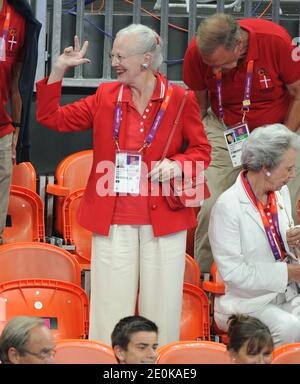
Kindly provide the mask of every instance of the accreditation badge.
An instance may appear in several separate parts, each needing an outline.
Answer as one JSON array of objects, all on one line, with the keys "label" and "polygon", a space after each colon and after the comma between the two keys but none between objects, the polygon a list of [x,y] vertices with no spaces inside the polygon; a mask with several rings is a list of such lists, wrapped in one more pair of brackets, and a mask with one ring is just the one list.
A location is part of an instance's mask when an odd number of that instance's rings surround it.
[{"label": "accreditation badge", "polygon": [[116,152],[115,165],[114,190],[114,192],[119,193],[140,194],[141,168],[141,154],[137,152],[121,152]]},{"label": "accreditation badge", "polygon": [[245,141],[249,136],[249,131],[247,123],[242,123],[242,122],[234,126],[229,127],[224,133],[224,135],[229,154],[234,168],[241,166],[241,160],[242,146]]}]

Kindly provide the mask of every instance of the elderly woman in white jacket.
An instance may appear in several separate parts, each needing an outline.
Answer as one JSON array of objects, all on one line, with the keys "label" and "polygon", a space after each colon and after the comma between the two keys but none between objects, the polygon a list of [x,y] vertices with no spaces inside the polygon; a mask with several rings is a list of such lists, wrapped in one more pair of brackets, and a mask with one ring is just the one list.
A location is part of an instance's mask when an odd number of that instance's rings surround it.
[{"label": "elderly woman in white jacket", "polygon": [[281,124],[274,124],[255,129],[243,145],[242,156],[243,171],[239,175],[234,185],[223,193],[217,201],[212,211],[209,228],[209,238],[218,272],[218,278],[225,283],[225,294],[215,299],[215,321],[220,329],[227,330],[227,321],[230,315],[238,313],[254,316],[266,324],[270,330],[276,346],[285,343],[300,342],[300,298],[298,287],[300,280],[300,266],[297,257],[298,244],[300,244],[300,227],[295,227],[291,214],[291,203],[287,183],[291,178],[295,177],[295,166],[297,151],[300,147],[300,138]]}]

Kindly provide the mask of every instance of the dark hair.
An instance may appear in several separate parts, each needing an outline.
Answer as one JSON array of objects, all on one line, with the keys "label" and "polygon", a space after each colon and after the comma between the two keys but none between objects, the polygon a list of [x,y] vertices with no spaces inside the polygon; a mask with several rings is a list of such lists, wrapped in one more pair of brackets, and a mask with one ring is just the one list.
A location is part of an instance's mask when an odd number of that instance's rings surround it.
[{"label": "dark hair", "polygon": [[130,341],[131,335],[137,332],[143,332],[141,331],[149,332],[153,332],[158,333],[158,328],[156,324],[150,320],[144,317],[140,316],[129,316],[120,320],[116,325],[111,335],[112,347],[116,346],[116,345],[120,346],[123,350],[127,350],[128,344]]},{"label": "dark hair", "polygon": [[228,331],[229,341],[227,347],[228,350],[232,350],[238,352],[244,344],[244,343],[248,342],[247,347],[247,354],[259,354],[263,348],[267,345],[273,349],[273,340],[269,328],[263,323],[258,319],[254,317],[242,315],[233,315],[228,319],[229,326]]}]

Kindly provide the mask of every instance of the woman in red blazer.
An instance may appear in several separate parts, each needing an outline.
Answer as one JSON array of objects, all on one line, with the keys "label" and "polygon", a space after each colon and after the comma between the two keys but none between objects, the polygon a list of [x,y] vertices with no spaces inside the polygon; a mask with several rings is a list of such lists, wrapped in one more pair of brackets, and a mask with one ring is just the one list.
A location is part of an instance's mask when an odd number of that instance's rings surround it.
[{"label": "woman in red blazer", "polygon": [[[63,132],[83,130],[93,128],[93,138],[94,156],[92,169],[79,211],[79,222],[87,229],[93,232],[91,271],[91,301],[89,337],[110,344],[110,336],[115,324],[122,318],[135,313],[137,294],[139,290],[138,313],[156,322],[160,330],[160,345],[179,339],[185,257],[186,230],[196,225],[196,219],[192,208],[171,210],[162,191],[162,183],[168,184],[170,177],[195,177],[201,163],[204,170],[210,162],[210,147],[201,122],[198,106],[192,92],[188,92],[182,112],[178,115],[185,91],[180,87],[169,83],[158,70],[162,62],[160,37],[151,29],[141,24],[133,24],[118,32],[111,53],[112,66],[117,75],[117,81],[101,84],[95,94],[68,105],[60,106],[61,84],[66,69],[90,62],[85,56],[88,45],[86,41],[81,48],[75,35],[74,47],[68,47],[58,59],[49,77],[37,83],[37,120],[48,128]],[[161,160],[176,117],[179,121],[165,158]]]}]

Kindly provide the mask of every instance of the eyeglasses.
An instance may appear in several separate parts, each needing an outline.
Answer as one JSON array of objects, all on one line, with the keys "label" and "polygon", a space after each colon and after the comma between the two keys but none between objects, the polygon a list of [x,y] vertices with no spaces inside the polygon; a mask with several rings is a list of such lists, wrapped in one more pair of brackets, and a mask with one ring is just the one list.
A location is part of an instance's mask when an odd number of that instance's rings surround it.
[{"label": "eyeglasses", "polygon": [[56,351],[57,350],[53,349],[46,351],[42,351],[38,353],[29,351],[30,350],[23,349],[22,352],[22,354],[28,354],[33,356],[41,360],[44,360],[48,358],[54,357],[56,353]]},{"label": "eyeglasses", "polygon": [[113,61],[113,59],[115,59],[120,63],[124,60],[132,56],[138,55],[136,54],[138,53],[131,54],[127,56],[122,56],[118,54],[108,53],[110,54],[108,54],[111,61]]}]

